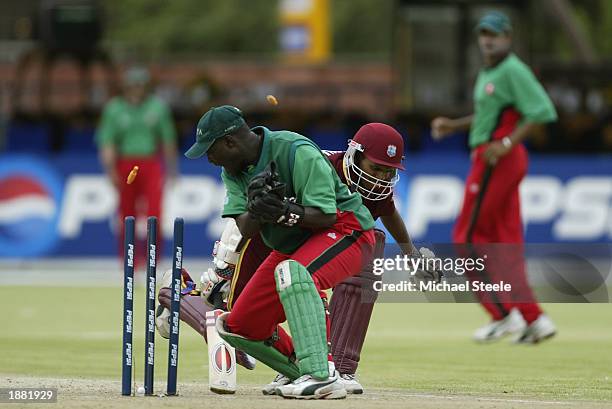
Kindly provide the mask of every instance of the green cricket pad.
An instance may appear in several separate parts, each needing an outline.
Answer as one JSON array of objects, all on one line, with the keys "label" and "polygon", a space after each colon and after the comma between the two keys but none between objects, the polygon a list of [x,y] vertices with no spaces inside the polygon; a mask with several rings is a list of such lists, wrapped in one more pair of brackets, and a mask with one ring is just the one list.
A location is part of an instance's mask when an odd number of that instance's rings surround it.
[{"label": "green cricket pad", "polygon": [[304,266],[293,260],[287,260],[278,264],[275,270],[275,276],[277,291],[285,312],[292,336],[301,376],[308,374],[319,380],[329,379],[329,370],[327,357],[328,351],[326,333],[325,308],[310,274]]}]

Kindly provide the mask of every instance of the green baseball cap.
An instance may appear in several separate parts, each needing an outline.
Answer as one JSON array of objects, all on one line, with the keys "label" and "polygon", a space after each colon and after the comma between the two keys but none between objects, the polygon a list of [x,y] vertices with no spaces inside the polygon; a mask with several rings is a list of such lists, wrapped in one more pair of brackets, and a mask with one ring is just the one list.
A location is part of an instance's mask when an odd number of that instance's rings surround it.
[{"label": "green baseball cap", "polygon": [[196,130],[196,139],[194,144],[185,153],[186,158],[195,159],[203,156],[217,139],[232,133],[241,127],[246,124],[242,116],[242,112],[238,108],[228,105],[217,107],[213,107],[202,116],[198,123]]},{"label": "green baseball cap", "polygon": [[481,18],[475,28],[475,31],[487,30],[493,32],[497,34],[507,33],[512,32],[512,27],[511,22],[507,15],[501,12],[497,11],[493,11],[486,14]]}]

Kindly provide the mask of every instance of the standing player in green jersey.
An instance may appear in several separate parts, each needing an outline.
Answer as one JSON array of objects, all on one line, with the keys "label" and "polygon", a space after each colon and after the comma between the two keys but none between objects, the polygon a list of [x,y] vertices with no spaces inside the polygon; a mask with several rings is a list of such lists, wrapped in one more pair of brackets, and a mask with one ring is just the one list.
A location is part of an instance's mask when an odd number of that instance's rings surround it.
[{"label": "standing player in green jersey", "polygon": [[[176,133],[170,111],[163,101],[153,96],[147,96],[150,80],[148,71],[142,68],[130,68],[124,74],[124,95],[112,99],[105,106],[96,136],[100,151],[100,158],[106,173],[119,194],[119,215],[121,228],[119,254],[123,253],[123,217],[137,214],[136,204],[144,199],[146,206],[144,211],[146,216],[161,216],[162,193],[165,176],[174,179],[176,175]],[[137,177],[130,184],[126,183],[126,179],[135,165],[139,168]]]},{"label": "standing player in green jersey", "polygon": [[[470,130],[469,143],[472,150],[472,166],[465,185],[464,202],[453,231],[453,242],[460,244],[464,243],[490,252],[485,275],[472,278],[496,283],[503,279],[512,283],[512,295],[492,292],[476,294],[492,318],[492,322],[476,331],[474,339],[480,342],[493,341],[512,333],[520,333],[516,341],[522,343],[535,343],[553,336],[556,331],[554,324],[540,309],[527,282],[523,254],[523,234],[519,198],[519,185],[527,170],[527,152],[521,142],[539,125],[556,120],[557,116],[551,100],[532,72],[511,50],[511,23],[507,16],[499,12],[491,12],[481,18],[476,28],[479,46],[485,65],[479,73],[474,90],[474,114],[460,119],[435,118],[432,123],[433,138],[440,139],[459,130]],[[486,243],[503,243],[512,245],[499,245],[481,246]]]},{"label": "standing player in green jersey", "polygon": [[[277,394],[287,398],[312,399],[336,399],[346,397],[346,392],[333,365],[328,347],[328,331],[323,300],[324,292],[349,277],[359,273],[363,265],[371,259],[375,241],[372,216],[362,202],[359,194],[351,192],[317,146],[306,137],[289,131],[271,131],[263,127],[249,129],[237,107],[223,106],[210,109],[198,122],[195,144],[186,152],[186,157],[194,159],[206,155],[209,162],[223,168],[222,177],[227,193],[222,216],[234,218],[242,236],[247,239],[260,234],[264,242],[272,251],[255,272],[230,312],[219,317],[217,330],[226,341],[291,379],[291,383],[277,387]],[[279,324],[287,320],[292,336],[287,334]]]}]

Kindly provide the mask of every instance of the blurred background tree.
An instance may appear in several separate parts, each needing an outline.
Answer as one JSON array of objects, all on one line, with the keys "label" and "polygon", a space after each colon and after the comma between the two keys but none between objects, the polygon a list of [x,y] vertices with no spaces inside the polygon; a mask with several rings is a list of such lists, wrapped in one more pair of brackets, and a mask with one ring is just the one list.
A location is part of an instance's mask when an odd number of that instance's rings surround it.
[{"label": "blurred background tree", "polygon": [[[103,3],[107,17],[106,42],[118,44],[130,50],[137,50],[144,57],[153,58],[159,55],[186,54],[196,53],[213,55],[239,53],[244,55],[255,54],[273,54],[278,50],[279,0],[183,0],[171,2],[161,0],[109,0]],[[372,0],[332,0],[331,7],[334,53],[341,56],[348,54],[367,54],[377,57],[387,57],[391,51],[391,36],[394,0],[378,0],[374,8]]]},{"label": "blurred background tree", "polygon": [[118,43],[130,50],[138,50],[145,57],[155,57],[161,54],[227,54],[236,52],[247,54],[273,52],[278,48],[278,37],[277,0],[184,0],[176,1],[154,0],[108,0],[104,5],[107,16],[107,40],[113,43]]},{"label": "blurred background tree", "polygon": [[573,1],[574,9],[586,30],[595,48],[603,59],[612,60],[612,2],[608,0],[582,0],[580,1]]},{"label": "blurred background tree", "polygon": [[[535,24],[529,23],[531,49],[534,56],[541,60],[553,60],[568,62],[572,60],[573,54],[571,45],[564,31],[559,26],[559,22],[550,18],[550,12],[538,2],[531,2],[530,11],[531,20],[539,22]],[[612,1],[606,0],[575,0],[570,2],[572,6],[572,10],[590,42],[600,58],[604,61],[612,60],[612,11]]]},{"label": "blurred background tree", "polygon": [[374,8],[372,0],[332,0],[333,51],[337,55],[366,54],[379,57],[387,57],[391,54],[392,44],[393,13],[396,1],[392,0],[377,0]]}]

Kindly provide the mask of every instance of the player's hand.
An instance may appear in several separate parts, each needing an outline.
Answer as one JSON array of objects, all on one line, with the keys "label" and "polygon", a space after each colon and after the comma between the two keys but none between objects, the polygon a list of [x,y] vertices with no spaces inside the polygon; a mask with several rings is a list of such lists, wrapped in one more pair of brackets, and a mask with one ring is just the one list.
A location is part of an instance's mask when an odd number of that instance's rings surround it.
[{"label": "player's hand", "polygon": [[220,240],[215,242],[212,253],[214,266],[214,273],[222,279],[227,280],[231,280],[234,272],[239,254],[227,246],[229,245]]},{"label": "player's hand", "polygon": [[285,185],[279,182],[279,176],[276,170],[276,166],[274,162],[270,162],[264,171],[254,176],[249,183],[247,190],[247,198],[249,202],[269,192],[274,192],[281,199],[284,195],[284,187]]},{"label": "player's hand", "polygon": [[249,203],[265,194],[270,188],[267,183],[267,176],[264,171],[254,177],[249,183],[247,190],[247,199]]},{"label": "player's hand", "polygon": [[443,276],[443,272],[437,269],[433,262],[428,262],[427,259],[435,259],[436,257],[432,250],[424,247],[421,247],[417,256],[423,259],[422,265],[421,263],[422,268],[415,271],[415,273],[411,278],[413,282],[427,282],[432,281],[438,283],[442,280]]},{"label": "player's hand", "polygon": [[445,117],[437,117],[431,121],[431,135],[434,140],[440,140],[449,135],[453,133],[455,130],[452,119]]},{"label": "player's hand", "polygon": [[201,295],[205,303],[211,306],[214,306],[214,299],[215,294],[221,293],[223,288],[227,283],[229,286],[229,281],[224,279],[217,274],[212,268],[210,268],[202,274],[201,279]]},{"label": "player's hand", "polygon": [[226,309],[226,300],[231,289],[231,281],[223,280],[215,285],[208,296],[203,298],[204,302],[208,305],[216,309]]},{"label": "player's hand", "polygon": [[248,203],[248,211],[262,223],[276,223],[282,216],[286,214],[288,205],[287,200],[283,198],[282,199],[274,194],[266,193],[258,197]]},{"label": "player's hand", "polygon": [[213,286],[224,280],[211,268],[203,272],[201,277],[202,291],[202,296],[208,296]]},{"label": "player's hand", "polygon": [[490,165],[495,165],[501,157],[507,154],[511,149],[511,147],[507,147],[500,141],[494,141],[488,144],[487,148],[483,154],[485,161]]},{"label": "player's hand", "polygon": [[285,198],[281,199],[274,193],[268,191],[268,193],[256,199],[248,204],[249,213],[254,217],[262,224],[270,223],[283,225],[288,227],[292,227],[301,223],[305,215],[305,209],[302,205],[298,204],[292,199]]}]

